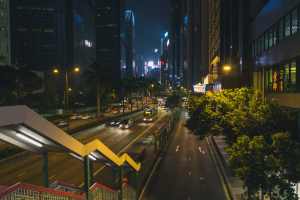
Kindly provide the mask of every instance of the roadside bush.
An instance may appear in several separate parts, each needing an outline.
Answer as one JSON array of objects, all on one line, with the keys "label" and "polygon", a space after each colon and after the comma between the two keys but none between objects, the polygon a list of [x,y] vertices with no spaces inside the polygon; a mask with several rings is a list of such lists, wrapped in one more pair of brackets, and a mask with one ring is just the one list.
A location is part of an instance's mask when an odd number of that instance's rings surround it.
[{"label": "roadside bush", "polygon": [[189,101],[189,110],[190,118],[187,122],[187,126],[197,135],[204,137],[208,135],[225,135],[229,147],[228,150],[230,164],[235,173],[243,180],[245,185],[248,189],[248,195],[249,199],[255,199],[258,191],[260,191],[271,199],[286,199],[293,200],[295,192],[293,188],[294,184],[300,181],[300,164],[299,160],[300,152],[300,146],[298,141],[297,128],[297,112],[287,108],[283,108],[273,102],[267,102],[260,93],[252,89],[244,88],[239,89],[225,90],[219,93],[209,93],[200,97],[191,97]]}]

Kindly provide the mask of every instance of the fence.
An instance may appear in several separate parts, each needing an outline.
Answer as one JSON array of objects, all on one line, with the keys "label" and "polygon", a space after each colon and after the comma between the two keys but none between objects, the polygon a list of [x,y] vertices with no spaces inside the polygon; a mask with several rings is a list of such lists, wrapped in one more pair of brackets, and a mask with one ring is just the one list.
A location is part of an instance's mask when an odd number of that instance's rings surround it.
[{"label": "fence", "polygon": [[18,183],[10,187],[1,192],[0,190],[0,200],[83,200],[85,199],[84,195],[80,194],[77,194],[69,192],[65,192],[56,190],[28,184],[20,183]]},{"label": "fence", "polygon": [[[48,188],[27,184],[22,183],[18,183],[10,187],[0,190],[0,200],[86,200],[86,196],[85,193],[66,192],[64,191]],[[119,195],[119,191],[98,183],[96,183],[90,188],[89,195],[89,200],[118,200]],[[128,184],[124,184],[123,187],[123,193],[122,191],[123,200],[136,200],[136,194],[135,189],[128,185]]]}]

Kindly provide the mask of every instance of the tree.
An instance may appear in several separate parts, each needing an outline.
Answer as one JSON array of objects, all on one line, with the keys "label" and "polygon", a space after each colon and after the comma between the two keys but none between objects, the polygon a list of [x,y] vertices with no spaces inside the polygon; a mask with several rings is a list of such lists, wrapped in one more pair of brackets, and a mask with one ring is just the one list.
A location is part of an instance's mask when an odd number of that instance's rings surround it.
[{"label": "tree", "polygon": [[230,165],[238,176],[243,180],[248,192],[247,195],[250,199],[254,199],[260,191],[261,194],[260,199],[264,200],[264,196],[268,197],[272,200],[286,199],[291,200],[297,199],[293,187],[299,180],[299,161],[294,161],[297,160],[294,156],[299,155],[299,151],[294,149],[295,144],[289,137],[288,133],[277,133],[272,136],[272,140],[270,144],[263,136],[256,136],[252,138],[245,135],[238,137],[237,141],[232,146],[227,149]]},{"label": "tree", "polygon": [[176,107],[180,106],[181,102],[182,102],[182,98],[180,94],[176,92],[173,92],[173,94],[167,97],[166,104],[166,106],[172,109]]},{"label": "tree", "polygon": [[0,91],[2,95],[1,96],[0,103],[3,104],[16,104],[25,103],[21,101],[35,90],[41,89],[42,85],[42,81],[40,77],[38,76],[26,66],[1,66],[0,69]]},{"label": "tree", "polygon": [[102,97],[105,93],[106,92],[111,89],[112,85],[112,81],[111,77],[112,73],[112,68],[104,65],[102,64],[94,63],[90,65],[84,73],[84,75],[86,82],[89,86],[95,90],[96,96],[97,118],[98,116],[99,118],[101,111],[101,99]]}]

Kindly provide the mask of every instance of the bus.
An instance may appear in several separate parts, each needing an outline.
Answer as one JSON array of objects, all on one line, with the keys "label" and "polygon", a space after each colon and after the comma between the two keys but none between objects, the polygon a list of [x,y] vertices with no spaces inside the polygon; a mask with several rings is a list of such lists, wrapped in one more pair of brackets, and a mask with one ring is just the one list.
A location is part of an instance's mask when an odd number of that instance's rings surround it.
[{"label": "bus", "polygon": [[152,122],[156,119],[157,115],[157,110],[153,108],[147,108],[146,110],[145,108],[143,121],[146,122]]}]

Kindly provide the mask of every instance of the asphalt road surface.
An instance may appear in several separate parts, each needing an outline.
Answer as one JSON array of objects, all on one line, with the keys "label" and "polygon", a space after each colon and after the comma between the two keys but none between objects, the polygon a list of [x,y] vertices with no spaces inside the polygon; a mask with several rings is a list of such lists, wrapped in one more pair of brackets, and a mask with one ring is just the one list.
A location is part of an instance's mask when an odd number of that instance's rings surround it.
[{"label": "asphalt road surface", "polygon": [[[107,127],[102,125],[77,133],[75,137],[82,142],[87,143],[95,139],[99,139],[109,147],[116,153],[127,148],[129,145],[146,132],[156,128],[157,122],[163,118],[167,113],[159,113],[159,119],[154,123],[149,124],[137,123],[130,130],[122,130],[118,128]],[[0,163],[0,185],[11,185],[17,182],[24,182],[42,186],[43,181],[42,164],[42,156],[34,154],[27,153],[23,156]],[[76,185],[77,186],[82,186],[84,174],[83,166],[83,162],[67,154],[63,153],[51,152],[53,153],[49,153],[49,181],[52,182],[57,180]],[[94,164],[94,171],[98,173],[102,172],[103,164]],[[100,182],[102,180],[95,180]]]},{"label": "asphalt road surface", "polygon": [[142,198],[144,200],[220,200],[226,200],[225,194],[214,164],[208,153],[208,147],[206,142],[200,140],[189,132],[189,131],[184,125],[186,117],[183,115],[178,125],[177,130],[171,143],[165,155],[158,166],[151,179]]}]

